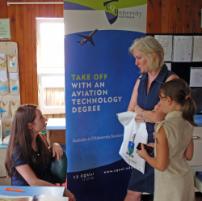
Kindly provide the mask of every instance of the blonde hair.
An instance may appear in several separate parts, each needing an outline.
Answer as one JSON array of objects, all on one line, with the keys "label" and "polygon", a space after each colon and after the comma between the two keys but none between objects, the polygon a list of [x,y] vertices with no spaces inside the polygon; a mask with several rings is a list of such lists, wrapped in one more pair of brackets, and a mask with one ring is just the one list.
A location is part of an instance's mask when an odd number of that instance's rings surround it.
[{"label": "blonde hair", "polygon": [[152,70],[157,69],[162,67],[164,62],[164,51],[162,46],[161,45],[154,37],[150,36],[146,36],[146,37],[139,38],[134,40],[132,44],[129,49],[129,52],[132,54],[134,50],[137,50],[143,53],[147,59],[149,63],[150,69]]}]

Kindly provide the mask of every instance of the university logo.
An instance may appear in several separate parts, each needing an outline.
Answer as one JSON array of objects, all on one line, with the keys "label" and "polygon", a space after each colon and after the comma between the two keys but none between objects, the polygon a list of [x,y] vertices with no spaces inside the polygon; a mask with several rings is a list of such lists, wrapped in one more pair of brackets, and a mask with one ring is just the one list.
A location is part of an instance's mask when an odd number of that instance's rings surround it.
[{"label": "university logo", "polygon": [[105,13],[108,20],[110,24],[112,24],[117,20],[118,16],[118,9],[114,4],[113,6],[113,2],[117,2],[120,0],[107,0],[109,1],[105,1],[103,4],[105,7]]}]

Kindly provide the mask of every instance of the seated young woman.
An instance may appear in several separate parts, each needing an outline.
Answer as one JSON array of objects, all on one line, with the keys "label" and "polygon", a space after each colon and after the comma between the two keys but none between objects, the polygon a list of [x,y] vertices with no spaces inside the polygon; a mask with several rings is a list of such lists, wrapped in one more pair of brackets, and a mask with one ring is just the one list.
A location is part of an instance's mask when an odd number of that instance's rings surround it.
[{"label": "seated young woman", "polygon": [[[7,155],[5,163],[6,169],[8,174],[11,178],[11,184],[17,186],[54,186],[55,184],[54,176],[52,176],[50,169],[51,161],[54,156],[59,160],[63,153],[61,146],[57,143],[53,143],[52,147],[49,147],[46,140],[40,133],[46,125],[46,119],[36,105],[27,104],[19,107],[16,112],[13,120],[10,139],[7,151]],[[76,201],[75,196],[67,189],[65,189],[64,196],[68,196],[70,201]]]}]

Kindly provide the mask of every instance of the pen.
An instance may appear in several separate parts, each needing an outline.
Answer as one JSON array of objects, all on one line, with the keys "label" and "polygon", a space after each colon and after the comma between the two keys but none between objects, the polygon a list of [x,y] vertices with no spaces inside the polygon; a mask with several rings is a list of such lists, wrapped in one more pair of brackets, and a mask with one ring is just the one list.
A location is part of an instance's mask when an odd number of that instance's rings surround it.
[{"label": "pen", "polygon": [[8,187],[4,189],[5,191],[18,192],[24,192],[24,190],[16,188],[15,188]]}]

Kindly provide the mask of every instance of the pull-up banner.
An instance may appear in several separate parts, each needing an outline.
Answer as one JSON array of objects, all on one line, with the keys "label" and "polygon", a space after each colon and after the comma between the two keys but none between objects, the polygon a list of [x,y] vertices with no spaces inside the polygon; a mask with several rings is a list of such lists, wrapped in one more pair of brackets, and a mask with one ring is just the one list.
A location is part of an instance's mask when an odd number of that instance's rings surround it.
[{"label": "pull-up banner", "polygon": [[65,0],[64,5],[65,31],[65,68],[66,90],[66,114],[67,120],[66,141],[66,145],[68,160],[68,188],[76,195],[77,201],[123,201],[126,191],[131,168],[122,161],[119,155],[119,150],[123,137],[123,129],[117,118],[116,114],[127,110],[128,105],[135,81],[139,73],[138,69],[135,67],[134,60],[128,50],[134,39],[144,35],[146,28],[146,0]]}]

